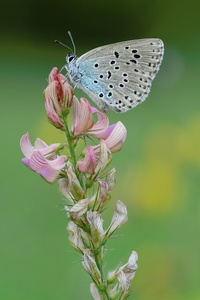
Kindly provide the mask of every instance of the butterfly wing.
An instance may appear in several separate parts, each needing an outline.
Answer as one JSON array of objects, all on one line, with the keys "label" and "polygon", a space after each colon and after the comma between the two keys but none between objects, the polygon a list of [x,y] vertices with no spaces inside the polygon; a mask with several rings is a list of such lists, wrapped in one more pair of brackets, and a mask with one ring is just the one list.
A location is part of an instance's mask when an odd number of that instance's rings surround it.
[{"label": "butterfly wing", "polygon": [[164,50],[163,42],[159,39],[142,39],[116,43],[100,47],[90,51],[81,56],[77,61],[77,65],[80,75],[80,80],[78,87],[84,90],[99,107],[105,111],[107,111],[109,107],[117,112],[126,112],[145,100],[150,91],[152,81],[157,73],[163,58]]}]

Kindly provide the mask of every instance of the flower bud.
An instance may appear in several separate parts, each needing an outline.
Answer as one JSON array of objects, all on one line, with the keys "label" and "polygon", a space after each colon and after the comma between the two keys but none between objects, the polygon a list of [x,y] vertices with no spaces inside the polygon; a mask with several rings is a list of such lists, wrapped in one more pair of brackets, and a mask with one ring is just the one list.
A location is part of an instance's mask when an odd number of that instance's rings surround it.
[{"label": "flower bud", "polygon": [[91,295],[92,295],[94,300],[101,300],[100,296],[97,289],[95,284],[93,283],[90,284],[90,289]]},{"label": "flower bud", "polygon": [[53,68],[49,76],[49,83],[47,87],[43,92],[45,101],[45,106],[48,119],[52,125],[53,125],[57,128],[62,129],[64,129],[64,125],[63,118],[67,114],[69,113],[69,109],[72,104],[73,98],[73,90],[72,88],[67,81],[67,78],[63,75],[58,73],[58,69],[57,68]]},{"label": "flower bud", "polygon": [[107,277],[107,281],[110,285],[111,284],[115,281],[117,277],[116,274],[116,270],[112,270],[114,271],[109,271]]}]

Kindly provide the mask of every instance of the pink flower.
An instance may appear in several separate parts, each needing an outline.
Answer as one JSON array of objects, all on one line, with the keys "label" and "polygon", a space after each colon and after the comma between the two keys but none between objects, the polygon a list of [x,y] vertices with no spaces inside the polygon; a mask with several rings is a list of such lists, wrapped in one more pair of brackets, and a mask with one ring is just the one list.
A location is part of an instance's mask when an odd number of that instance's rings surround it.
[{"label": "pink flower", "polygon": [[94,173],[95,169],[97,162],[97,161],[94,150],[91,146],[88,146],[85,150],[85,156],[83,161],[78,161],[77,165],[77,169],[82,172],[91,174],[92,176],[95,172]]},{"label": "pink flower", "polygon": [[105,142],[107,146],[112,153],[121,150],[123,144],[125,140],[127,135],[127,131],[125,126],[124,126],[122,122],[118,121],[116,124],[110,125],[106,131],[107,135],[107,137],[105,134]]},{"label": "pink flower", "polygon": [[[81,97],[80,102],[75,98],[74,97],[73,104],[73,118],[72,131],[75,136],[81,134],[89,134],[99,138],[99,134],[101,134],[107,128],[109,124],[109,120],[107,116],[104,114],[100,112],[95,108],[91,106],[89,102],[85,99]],[[98,119],[96,123],[94,121],[93,114],[97,114]]]},{"label": "pink flower", "polygon": [[[105,143],[108,149],[113,153],[121,150],[123,144],[125,140],[127,135],[127,131],[125,126],[124,126],[122,122],[119,121],[115,124],[113,124],[107,127],[107,128],[101,135],[101,139],[104,140]],[[95,150],[95,151],[97,154],[100,150],[100,145],[96,145],[98,146],[93,146]]]},{"label": "pink flower", "polygon": [[77,169],[82,172],[91,174],[92,175],[97,174],[103,171],[111,161],[111,153],[107,146],[106,147],[105,141],[101,140],[100,147],[99,151],[95,151],[95,147],[90,146],[86,147],[85,152],[85,156],[83,160],[82,161],[78,161],[77,165]]},{"label": "pink flower", "polygon": [[[124,125],[120,121],[115,124],[109,125],[109,120],[107,116],[90,105],[90,104],[85,98],[81,98],[79,103],[78,98],[74,98],[73,105],[73,112],[72,131],[75,136],[77,135],[84,134],[93,136],[99,139],[105,140],[107,146],[111,152],[116,152],[120,150],[124,141],[125,141],[127,135],[127,131]],[[94,115],[96,114],[98,119],[96,123],[94,121]]]},{"label": "pink flower", "polygon": [[63,75],[58,73],[58,69],[57,68],[53,68],[49,76],[49,83],[47,87],[44,91],[45,105],[47,116],[52,125],[53,125],[57,128],[63,128],[64,124],[62,120],[63,115],[67,114],[70,106],[71,106],[73,98],[73,92],[72,88],[67,81],[66,77]]},{"label": "pink flower", "polygon": [[59,116],[54,107],[54,104],[51,98],[49,97],[47,97],[45,103],[45,107],[47,114],[48,119],[52,125],[53,125],[57,128],[61,128],[60,129],[64,128],[64,123],[60,117]]},{"label": "pink flower", "polygon": [[52,183],[56,180],[59,175],[61,170],[65,167],[66,156],[62,155],[63,156],[57,156],[56,153],[62,148],[62,144],[53,144],[49,146],[43,141],[37,137],[33,147],[30,141],[28,133],[27,133],[22,136],[20,142],[20,146],[22,151],[25,156],[22,161],[25,165],[35,172],[41,175],[47,182]]}]

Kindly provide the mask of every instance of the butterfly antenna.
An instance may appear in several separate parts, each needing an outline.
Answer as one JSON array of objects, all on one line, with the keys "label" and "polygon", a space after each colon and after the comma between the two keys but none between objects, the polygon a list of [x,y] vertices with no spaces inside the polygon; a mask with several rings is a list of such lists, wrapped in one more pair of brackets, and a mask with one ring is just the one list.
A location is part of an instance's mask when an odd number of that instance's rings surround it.
[{"label": "butterfly antenna", "polygon": [[75,56],[76,52],[76,49],[74,41],[72,37],[72,35],[70,31],[68,31],[68,34],[71,40],[73,47],[73,51],[74,49],[73,53]]},{"label": "butterfly antenna", "polygon": [[55,40],[54,42],[59,44],[67,48],[72,52],[73,52],[71,48],[66,45],[58,40]]}]

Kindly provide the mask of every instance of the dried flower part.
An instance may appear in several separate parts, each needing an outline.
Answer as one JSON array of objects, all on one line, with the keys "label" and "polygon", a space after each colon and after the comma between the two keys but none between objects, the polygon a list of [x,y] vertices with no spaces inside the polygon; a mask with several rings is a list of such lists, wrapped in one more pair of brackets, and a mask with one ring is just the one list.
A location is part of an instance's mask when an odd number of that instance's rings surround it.
[{"label": "dried flower part", "polygon": [[83,261],[82,263],[84,267],[91,277],[97,286],[98,288],[104,285],[102,279],[101,274],[93,257],[92,257],[89,249],[86,249],[84,252]]},{"label": "dried flower part", "polygon": [[101,245],[102,237],[104,233],[103,224],[103,220],[101,214],[95,211],[88,211],[87,214],[87,219],[90,225],[90,229],[94,246],[96,248],[100,247]]},{"label": "dried flower part", "polygon": [[70,234],[68,239],[72,246],[78,251],[82,253],[84,252],[85,246],[82,239],[81,231],[82,231],[80,227],[79,227],[72,221],[71,221],[68,223],[67,230]]},{"label": "dried flower part", "polygon": [[69,211],[70,216],[72,220],[74,220],[78,219],[84,214],[85,214],[88,208],[88,199],[81,199],[83,200],[79,200]]},{"label": "dried flower part", "polygon": [[[121,296],[121,288],[119,288],[119,284],[115,284],[115,285],[110,287],[109,289],[109,293],[110,299],[118,299],[117,297],[118,297],[120,293]],[[119,299],[124,299],[125,298],[121,298]]]},{"label": "dried flower part", "polygon": [[98,179],[97,181],[99,185],[99,188],[97,196],[97,200],[96,207],[98,207],[98,209],[102,209],[103,207],[111,198],[109,190],[109,187],[106,181],[103,182]]},{"label": "dried flower part", "polygon": [[127,209],[125,205],[119,200],[118,199],[115,209],[115,211],[112,218],[111,223],[109,227],[105,233],[104,240],[107,240],[113,233],[116,229],[120,227],[127,222],[128,219],[127,214]]},{"label": "dried flower part", "polygon": [[70,189],[69,180],[66,178],[60,178],[58,181],[58,188],[61,194],[69,201],[74,204],[75,200],[72,194]]},{"label": "dried flower part", "polygon": [[119,268],[119,271],[123,271],[128,281],[130,281],[134,278],[135,272],[138,268],[137,262],[138,258],[138,256],[136,252],[134,250],[131,254],[127,263]]},{"label": "dried flower part", "polygon": [[114,168],[106,174],[106,182],[108,186],[108,190],[110,191],[114,188],[115,184],[115,177],[116,169]]},{"label": "dried flower part", "polygon": [[120,284],[122,290],[126,292],[129,290],[130,286],[130,282],[127,278],[125,274],[121,269],[117,274],[117,277]]},{"label": "dried flower part", "polygon": [[91,283],[90,286],[90,291],[92,296],[94,300],[101,300],[101,298],[95,284],[93,283]]},{"label": "dried flower part", "polygon": [[73,169],[72,165],[68,162],[67,165],[67,175],[69,183],[69,188],[73,197],[75,200],[79,200],[84,198],[84,191],[80,184],[80,183]]}]

